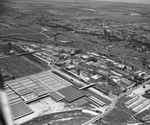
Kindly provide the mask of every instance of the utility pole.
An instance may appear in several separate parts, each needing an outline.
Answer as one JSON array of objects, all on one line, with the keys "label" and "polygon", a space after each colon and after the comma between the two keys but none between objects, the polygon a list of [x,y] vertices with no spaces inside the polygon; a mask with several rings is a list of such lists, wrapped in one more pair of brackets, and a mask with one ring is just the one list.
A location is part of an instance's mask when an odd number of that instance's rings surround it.
[{"label": "utility pole", "polygon": [[[121,57],[121,61],[122,67],[124,64],[124,59],[125,58]],[[122,69],[123,71],[123,68]]]}]

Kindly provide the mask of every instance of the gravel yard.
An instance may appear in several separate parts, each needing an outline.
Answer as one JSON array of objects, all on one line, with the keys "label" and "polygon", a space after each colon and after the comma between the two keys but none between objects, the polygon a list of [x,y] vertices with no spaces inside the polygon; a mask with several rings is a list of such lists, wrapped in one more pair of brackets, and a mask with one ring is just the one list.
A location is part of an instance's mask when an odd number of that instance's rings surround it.
[{"label": "gravel yard", "polygon": [[69,108],[65,107],[65,103],[61,102],[56,102],[49,97],[42,99],[38,101],[28,104],[28,106],[35,112],[25,117],[19,119],[15,121],[16,124],[20,124],[31,119],[36,117],[39,116],[47,114],[54,113],[56,112],[69,110]]}]

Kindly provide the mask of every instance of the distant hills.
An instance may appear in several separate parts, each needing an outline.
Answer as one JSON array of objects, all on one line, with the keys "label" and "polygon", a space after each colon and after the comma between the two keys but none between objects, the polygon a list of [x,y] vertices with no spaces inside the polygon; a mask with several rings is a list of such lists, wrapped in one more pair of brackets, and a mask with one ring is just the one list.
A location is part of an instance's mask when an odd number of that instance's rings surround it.
[{"label": "distant hills", "polygon": [[[9,10],[11,6],[13,8],[14,8],[30,10],[31,9],[39,6],[51,4],[56,2],[60,3],[58,2],[73,2],[77,4],[84,3],[91,3],[91,4],[93,3],[98,4],[96,3],[100,4],[102,3],[114,5],[114,4],[120,6],[121,3],[121,5],[124,4],[122,5],[126,4],[121,2],[129,2],[129,1],[129,0],[4,0],[0,0],[0,14],[1,14]],[[139,1],[135,0],[130,0],[130,1],[131,2],[134,2],[132,3],[136,2],[137,4],[146,3],[150,3],[150,0],[141,0]],[[128,3],[126,3],[127,6],[131,6],[131,3],[130,4]],[[113,2],[116,1],[118,2]]]}]

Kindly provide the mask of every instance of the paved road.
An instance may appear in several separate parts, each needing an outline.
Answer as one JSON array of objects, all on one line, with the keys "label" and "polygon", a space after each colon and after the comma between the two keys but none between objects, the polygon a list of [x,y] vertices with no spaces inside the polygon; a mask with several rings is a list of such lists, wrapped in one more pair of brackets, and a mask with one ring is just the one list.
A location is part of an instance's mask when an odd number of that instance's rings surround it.
[{"label": "paved road", "polygon": [[[98,120],[103,117],[110,113],[114,108],[116,103],[117,102],[119,98],[125,95],[127,92],[125,93],[120,96],[119,97],[118,99],[118,97],[114,98],[111,105],[109,109],[105,112],[90,120],[82,124],[83,125],[88,125],[96,121],[97,120]],[[79,83],[80,82],[80,85],[82,83],[82,85],[85,85],[83,82],[76,80],[78,79],[73,78],[66,74],[64,74],[68,76],[66,77],[70,77],[69,78],[74,80],[75,82]],[[37,31],[26,28],[24,29],[28,30],[33,31],[33,32],[41,34],[48,38],[50,37],[48,36],[43,33],[41,33]],[[135,88],[130,90],[131,91],[132,91],[142,86],[143,85],[139,85],[139,86]],[[106,53],[110,53],[108,50],[109,47],[107,47],[105,51]],[[144,85],[148,83],[150,83],[150,80],[147,81],[142,84]],[[130,62],[127,63],[131,63],[129,64],[136,66],[137,68],[137,66]],[[127,55],[130,56],[134,56],[132,55]],[[113,53],[115,52],[111,52],[111,54]],[[54,67],[53,70],[55,70]]]},{"label": "paved road", "polygon": [[[96,121],[97,120],[98,120],[106,115],[112,111],[115,106],[116,103],[118,99],[117,97],[113,97],[112,103],[109,109],[105,112],[90,120],[82,124],[83,125],[88,125]],[[74,81],[81,84],[85,86],[86,84],[70,76],[69,75],[62,72],[56,69],[55,70],[56,66],[54,69],[54,67],[51,69],[55,71],[56,70],[57,72],[64,73],[62,74],[71,79],[73,79],[73,81]]]},{"label": "paved road", "polygon": [[8,25],[3,23],[0,23],[0,25],[3,25],[9,28],[12,28]]},{"label": "paved road", "polygon": [[100,120],[98,119],[102,118],[108,114],[115,108],[115,104],[117,103],[118,99],[124,96],[129,92],[131,91],[131,92],[136,89],[142,86],[142,85],[146,85],[146,84],[150,83],[150,79],[146,81],[143,83],[143,84],[136,87],[130,90],[125,93],[122,94],[118,97],[114,97],[114,100],[113,100],[111,105],[109,109],[105,112],[102,114],[101,114],[94,118],[82,124],[83,125],[89,125],[96,121],[96,120]]},{"label": "paved road", "polygon": [[[112,111],[115,106],[116,103],[118,99],[117,97],[113,97],[114,99],[113,98],[112,103],[109,109],[105,112],[90,120],[82,124],[83,125],[88,125],[96,121],[97,120],[98,120],[106,115]],[[51,69],[55,71],[56,70],[58,71],[56,72],[59,72],[64,73],[62,74],[71,79],[73,79],[73,81],[74,81],[81,84],[85,86],[86,84],[70,76],[69,75],[62,72],[56,69],[55,70],[56,67],[54,69],[54,67]]]},{"label": "paved road", "polygon": [[89,125],[98,120],[101,118],[102,118],[106,115],[110,113],[114,108],[116,103],[118,100],[118,98],[115,98],[112,102],[111,106],[110,107],[107,111],[103,113],[88,121],[82,124],[83,125]]},{"label": "paved road", "polygon": [[[34,32],[38,34],[42,34],[44,36],[48,38],[51,38],[49,36],[41,32],[38,32],[38,31],[27,28],[23,28],[25,29],[29,31],[30,31]],[[41,29],[42,29],[42,28],[41,27]]]}]

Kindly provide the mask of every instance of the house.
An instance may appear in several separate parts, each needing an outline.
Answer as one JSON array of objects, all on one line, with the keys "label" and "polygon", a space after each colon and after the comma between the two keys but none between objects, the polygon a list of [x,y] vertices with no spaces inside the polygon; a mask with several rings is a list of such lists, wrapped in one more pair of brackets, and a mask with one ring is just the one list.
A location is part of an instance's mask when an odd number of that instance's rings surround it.
[{"label": "house", "polygon": [[70,65],[66,66],[67,71],[68,70],[71,70],[75,68],[75,65]]},{"label": "house", "polygon": [[102,81],[102,76],[97,74],[96,75],[92,75],[91,78],[91,80],[89,81],[94,82]]},{"label": "house", "polygon": [[82,55],[81,58],[85,60],[89,59],[89,56],[87,55]]},{"label": "house", "polygon": [[110,73],[106,71],[99,69],[97,70],[96,70],[98,74],[99,74],[106,77],[109,75],[110,75]]}]

